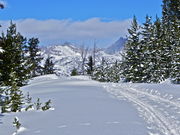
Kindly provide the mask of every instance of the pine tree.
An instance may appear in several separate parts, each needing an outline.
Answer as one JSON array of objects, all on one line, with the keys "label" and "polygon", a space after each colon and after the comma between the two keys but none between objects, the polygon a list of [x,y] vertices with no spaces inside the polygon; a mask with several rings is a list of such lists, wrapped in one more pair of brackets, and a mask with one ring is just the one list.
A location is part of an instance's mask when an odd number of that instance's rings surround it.
[{"label": "pine tree", "polygon": [[179,22],[175,22],[173,26],[174,28],[173,27],[174,31],[172,33],[172,41],[173,39],[172,46],[172,60],[171,73],[170,77],[171,77],[173,83],[180,84],[180,20]]},{"label": "pine tree", "polygon": [[162,12],[163,16],[162,18],[165,36],[165,40],[168,46],[169,54],[170,57],[168,62],[170,66],[168,67],[169,69],[169,77],[171,77],[173,81],[173,82],[177,83],[179,82],[180,74],[178,70],[179,70],[179,61],[180,57],[179,52],[180,45],[179,41],[180,37],[180,1],[178,0],[163,0],[163,10]]},{"label": "pine tree", "polygon": [[151,70],[153,66],[151,62],[150,56],[151,58],[151,51],[149,50],[152,50],[152,43],[154,38],[153,37],[153,24],[151,20],[151,16],[150,18],[147,14],[145,23],[143,23],[141,34],[142,37],[141,42],[141,46],[143,53],[143,55],[142,55],[144,58],[142,62],[142,65],[144,74],[142,78],[142,81],[145,82],[150,82],[151,76],[151,72],[152,72]]},{"label": "pine tree", "polygon": [[53,57],[48,56],[46,60],[44,65],[43,72],[45,74],[53,74],[54,72],[54,64],[52,60]]},{"label": "pine tree", "polygon": [[153,82],[157,83],[162,81],[168,77],[169,71],[169,62],[168,64],[169,57],[169,53],[170,53],[167,48],[167,44],[165,41],[165,36],[161,20],[157,17],[153,25],[151,22],[149,24],[147,18],[143,28],[142,35],[143,38],[141,42],[144,44],[145,51],[144,52],[144,58],[145,58],[143,62],[145,62],[144,67],[147,74],[147,76],[145,76],[146,80],[146,82]]},{"label": "pine tree", "polygon": [[2,93],[1,97],[2,95],[1,100],[1,105],[0,103],[1,109],[1,113],[5,113],[10,112],[10,110],[9,103],[10,105],[9,93],[10,89],[8,88],[4,88],[6,89],[1,88],[2,92],[1,95]]},{"label": "pine tree", "polygon": [[94,65],[93,58],[94,57],[90,56],[89,55],[88,60],[87,67],[88,65],[87,70],[87,74],[91,75],[94,69],[93,70]]},{"label": "pine tree", "polygon": [[30,73],[28,62],[27,64],[27,59],[25,55],[26,38],[25,38],[19,33],[17,33],[16,29],[16,25],[11,22],[10,26],[7,30],[6,36],[3,32],[0,38],[0,47],[4,50],[4,54],[0,54],[0,59],[2,60],[0,63],[0,69],[2,73],[0,80],[0,83],[4,83],[5,85],[9,85],[10,75],[12,68],[16,74],[17,79],[16,80],[18,85],[21,86],[25,84],[27,79],[29,78],[29,71]]},{"label": "pine tree", "polygon": [[113,76],[111,70],[112,72],[111,67],[112,65],[109,63],[103,58],[102,59],[101,64],[96,66],[95,68],[94,66],[94,69],[92,73],[92,79],[95,80],[102,82],[113,82],[112,79],[113,81],[112,76]]},{"label": "pine tree", "polygon": [[161,23],[159,19],[154,23],[154,30],[152,44],[152,48],[150,48],[151,53],[150,55],[150,59],[152,64],[151,75],[151,82],[159,82],[163,80],[162,78],[161,80],[161,71],[162,69],[160,63],[161,59],[161,55],[160,54],[162,50],[160,49],[161,47],[160,41],[161,33]]},{"label": "pine tree", "polygon": [[41,108],[42,103],[41,103],[39,98],[38,98],[36,103],[35,104],[36,110],[40,110]]},{"label": "pine tree", "polygon": [[112,82],[116,83],[119,82],[122,74],[121,70],[122,72],[121,67],[121,66],[117,61],[113,64],[111,65],[113,66],[109,67],[109,68],[107,72],[108,72],[109,81]]},{"label": "pine tree", "polygon": [[2,102],[1,109],[1,113],[6,113],[10,112],[9,106],[10,102],[9,97],[5,97],[5,98]]},{"label": "pine tree", "polygon": [[51,107],[50,103],[51,105],[51,100],[47,100],[49,101],[45,102],[45,104],[42,108],[43,111],[49,110]]},{"label": "pine tree", "polygon": [[18,117],[15,117],[13,123],[13,125],[16,129],[16,134],[19,129],[20,129],[21,125],[20,121],[19,121]]},{"label": "pine tree", "polygon": [[15,112],[19,111],[20,113],[23,103],[24,105],[23,98],[24,100],[23,94],[19,87],[17,86],[15,73],[13,72],[10,74],[11,78],[11,82],[10,93],[9,97],[10,103],[9,105],[11,112]]},{"label": "pine tree", "polygon": [[38,46],[39,42],[38,38],[31,38],[30,40],[29,38],[28,45],[28,49],[30,61],[31,67],[31,77],[36,77],[34,76],[40,75],[41,71],[41,68],[40,63],[42,59],[40,52],[40,50]]},{"label": "pine tree", "polygon": [[101,82],[103,82],[107,81],[107,79],[105,73],[106,65],[105,60],[106,59],[102,58],[101,64],[95,67],[94,70],[93,75],[92,73],[92,78],[93,80],[97,80]]},{"label": "pine tree", "polygon": [[[3,89],[0,83],[0,105],[1,107],[3,100],[2,102],[3,98],[2,100],[3,96],[2,93],[3,95]],[[0,54],[4,52],[3,51],[0,47]],[[2,72],[0,69],[0,79],[2,74],[1,72]],[[2,62],[1,58],[0,60],[0,64]],[[0,43],[1,45],[1,41]]]},{"label": "pine tree", "polygon": [[17,112],[19,111],[20,113],[23,103],[24,105],[23,101],[24,97],[23,98],[23,94],[22,92],[17,85],[17,83],[16,79],[17,79],[14,72],[11,72],[10,75],[10,86],[4,90],[4,97],[5,97],[3,101],[3,106],[2,104],[1,111],[2,113],[11,112]]},{"label": "pine tree", "polygon": [[168,27],[169,27],[173,24],[171,23],[176,21],[177,20],[175,19],[180,20],[180,1],[178,0],[163,0],[163,6],[162,4],[163,10],[162,9],[163,18],[162,16],[163,24],[166,25]]},{"label": "pine tree", "polygon": [[123,72],[124,70],[123,75],[125,79],[125,81],[130,82],[142,82],[143,80],[144,73],[143,70],[143,65],[142,63],[143,59],[144,59],[140,41],[140,28],[138,24],[135,16],[134,16],[131,27],[132,28],[128,29],[129,35],[128,40],[125,46],[125,53],[123,55],[124,58],[123,63],[124,67]]},{"label": "pine tree", "polygon": [[71,71],[71,76],[75,76],[78,75],[78,72],[76,68],[72,68],[74,69]]}]

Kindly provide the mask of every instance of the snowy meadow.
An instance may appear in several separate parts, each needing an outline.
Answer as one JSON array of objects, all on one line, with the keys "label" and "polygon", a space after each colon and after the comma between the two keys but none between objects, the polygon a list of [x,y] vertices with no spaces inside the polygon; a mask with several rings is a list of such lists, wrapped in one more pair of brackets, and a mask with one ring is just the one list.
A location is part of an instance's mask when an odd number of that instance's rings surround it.
[{"label": "snowy meadow", "polygon": [[[72,135],[76,134],[81,135],[89,135],[96,134],[111,135],[109,134],[117,135],[121,134],[138,135],[145,135],[143,134],[152,135],[180,135],[180,86],[171,84],[167,81],[160,84],[143,84],[121,83],[102,83],[92,80],[87,76],[78,76],[74,77],[60,78],[55,75],[46,75],[32,79],[28,85],[21,88],[25,94],[29,92],[34,99],[39,98],[43,101],[50,99],[52,100],[52,109],[46,111],[36,110],[32,110],[25,112],[13,113],[1,115],[0,120],[0,134],[5,135],[36,135],[34,134],[45,135],[55,134]],[[16,131],[12,124],[14,117],[18,117],[22,127]]]}]

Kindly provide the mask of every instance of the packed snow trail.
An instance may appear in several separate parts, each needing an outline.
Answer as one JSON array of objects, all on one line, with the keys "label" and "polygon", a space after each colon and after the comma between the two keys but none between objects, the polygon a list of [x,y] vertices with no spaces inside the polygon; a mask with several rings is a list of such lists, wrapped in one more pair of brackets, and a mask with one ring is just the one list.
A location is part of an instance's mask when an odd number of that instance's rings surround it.
[{"label": "packed snow trail", "polygon": [[180,135],[180,103],[178,100],[174,100],[172,95],[168,96],[167,95],[162,96],[162,94],[157,91],[149,90],[138,90],[137,88],[133,88],[128,84],[107,84],[103,87],[105,87],[107,91],[116,96],[117,98],[127,100],[135,104],[137,109],[142,117],[146,120],[148,124],[149,134],[152,135]]},{"label": "packed snow trail", "polygon": [[82,80],[82,77],[78,78],[54,78],[46,76],[44,77],[39,77],[30,82],[30,84],[22,88],[25,93],[29,92],[32,97],[34,102],[39,96],[42,102],[46,101],[51,98],[53,104],[52,104],[55,109],[54,111],[48,111],[44,112],[40,111],[30,111],[26,112],[18,113],[5,114],[1,119],[2,123],[0,123],[0,135],[11,135],[15,132],[15,128],[12,125],[13,120],[16,115],[18,117],[22,125],[26,130],[22,132],[18,132],[17,135],[148,135],[147,126],[143,119],[138,116],[138,111],[134,108],[132,104],[125,101],[120,101],[116,99],[106,92],[102,86],[103,84],[98,82],[86,79]]}]

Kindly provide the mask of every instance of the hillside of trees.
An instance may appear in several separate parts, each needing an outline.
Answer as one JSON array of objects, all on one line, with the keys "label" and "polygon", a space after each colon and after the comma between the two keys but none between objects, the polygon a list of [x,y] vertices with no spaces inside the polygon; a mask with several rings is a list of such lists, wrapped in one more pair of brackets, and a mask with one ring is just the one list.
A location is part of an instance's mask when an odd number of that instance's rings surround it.
[{"label": "hillside of trees", "polygon": [[96,80],[103,81],[116,82],[121,81],[125,82],[142,83],[159,83],[169,78],[174,84],[180,84],[180,0],[163,0],[162,11],[162,18],[155,17],[157,18],[153,22],[151,17],[147,15],[146,17],[146,21],[140,26],[135,16],[134,17],[131,26],[128,30],[129,35],[125,47],[124,53],[122,55],[123,59],[124,60],[118,63],[114,63],[114,65],[108,65],[103,60],[101,65],[95,68],[95,73],[92,78]]}]

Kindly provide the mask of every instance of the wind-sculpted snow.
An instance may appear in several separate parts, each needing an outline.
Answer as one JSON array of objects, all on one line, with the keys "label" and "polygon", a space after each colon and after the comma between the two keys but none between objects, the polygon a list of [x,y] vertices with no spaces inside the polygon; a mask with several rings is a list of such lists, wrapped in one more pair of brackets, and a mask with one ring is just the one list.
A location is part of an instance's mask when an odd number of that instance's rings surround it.
[{"label": "wind-sculpted snow", "polygon": [[141,89],[133,88],[133,85],[127,84],[109,84],[104,86],[108,92],[109,92],[117,97],[117,98],[130,101],[132,103],[133,103],[139,112],[140,116],[144,118],[148,125],[149,135],[180,135],[180,103],[179,98],[173,98],[175,97],[171,94],[163,94],[161,93],[157,90]]}]

